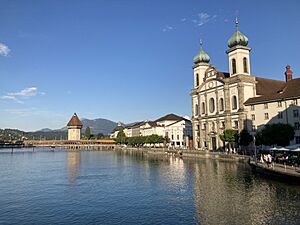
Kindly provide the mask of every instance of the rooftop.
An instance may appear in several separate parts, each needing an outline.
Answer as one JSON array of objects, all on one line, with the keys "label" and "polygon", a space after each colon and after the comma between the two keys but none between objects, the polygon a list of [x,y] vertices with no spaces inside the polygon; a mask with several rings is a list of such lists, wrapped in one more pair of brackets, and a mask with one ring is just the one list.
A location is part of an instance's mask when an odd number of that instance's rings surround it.
[{"label": "rooftop", "polygon": [[296,97],[300,97],[300,78],[298,78],[291,80],[287,82],[281,81],[262,78],[256,78],[257,82],[256,86],[257,88],[257,94],[262,96],[250,98],[243,104],[248,105],[262,103],[272,101],[280,101],[286,99],[291,99]]},{"label": "rooftop", "polygon": [[83,126],[76,113],[74,113],[72,117],[68,123],[67,126],[75,126],[82,127]]}]

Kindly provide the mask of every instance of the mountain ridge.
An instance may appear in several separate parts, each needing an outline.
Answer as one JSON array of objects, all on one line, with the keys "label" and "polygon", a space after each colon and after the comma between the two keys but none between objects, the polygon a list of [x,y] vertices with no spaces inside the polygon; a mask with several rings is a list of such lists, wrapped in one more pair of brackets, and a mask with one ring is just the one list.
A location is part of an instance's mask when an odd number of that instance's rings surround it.
[{"label": "mountain ridge", "polygon": [[[82,130],[83,133],[87,127],[90,127],[91,131],[91,133],[97,135],[95,134],[101,133],[105,135],[109,135],[114,129],[117,125],[118,123],[115,122],[107,119],[102,118],[90,119],[85,118],[81,118],[81,121],[83,125]],[[46,132],[44,133],[51,132],[56,132],[67,131],[67,126],[66,126],[59,129],[53,129],[45,128],[35,131],[36,132]]]}]

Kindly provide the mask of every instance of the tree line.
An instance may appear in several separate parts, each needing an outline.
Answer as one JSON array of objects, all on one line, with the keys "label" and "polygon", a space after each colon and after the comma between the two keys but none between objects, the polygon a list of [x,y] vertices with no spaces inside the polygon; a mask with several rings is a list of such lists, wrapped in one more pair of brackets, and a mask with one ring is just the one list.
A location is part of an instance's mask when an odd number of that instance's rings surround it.
[{"label": "tree line", "polygon": [[144,146],[142,145],[147,144],[158,144],[163,143],[168,140],[167,139],[161,136],[153,134],[154,135],[145,136],[127,137],[126,136],[123,130],[119,131],[115,140],[117,144],[124,144],[136,147]]},{"label": "tree line", "polygon": [[[277,123],[275,124],[268,124],[264,126],[264,128],[256,132],[255,136],[255,143],[258,147],[258,145],[266,145],[271,146],[275,145],[280,146],[285,146],[289,145],[290,141],[294,139],[295,134],[294,129],[290,124]],[[242,130],[239,134],[237,130],[227,129],[219,136],[223,143],[227,142],[229,145],[229,147],[238,144],[245,147],[249,145],[250,143],[254,141],[253,136],[246,130]]]}]

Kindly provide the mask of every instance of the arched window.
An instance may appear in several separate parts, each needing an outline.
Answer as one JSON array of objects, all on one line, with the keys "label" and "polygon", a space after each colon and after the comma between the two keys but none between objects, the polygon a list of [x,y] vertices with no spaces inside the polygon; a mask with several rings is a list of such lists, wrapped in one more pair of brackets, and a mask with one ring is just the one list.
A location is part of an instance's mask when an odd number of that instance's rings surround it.
[{"label": "arched window", "polygon": [[199,74],[197,72],[196,77],[196,86],[199,86]]},{"label": "arched window", "polygon": [[199,114],[199,108],[197,103],[195,106],[195,115],[198,116]]},{"label": "arched window", "polygon": [[232,74],[236,74],[236,60],[234,59],[232,59]]},{"label": "arched window", "polygon": [[243,61],[244,73],[248,73],[248,64],[246,56],[245,58],[244,56]]},{"label": "arched window", "polygon": [[219,106],[220,108],[219,109],[220,111],[224,111],[224,99],[222,98],[220,98]]},{"label": "arched window", "polygon": [[202,114],[205,114],[205,104],[206,103],[202,102]]},{"label": "arched window", "polygon": [[237,98],[238,97],[234,96],[232,98],[232,108],[233,110],[237,109]]},{"label": "arched window", "polygon": [[215,102],[214,98],[210,98],[209,103],[209,109],[210,113],[213,113],[215,110]]}]

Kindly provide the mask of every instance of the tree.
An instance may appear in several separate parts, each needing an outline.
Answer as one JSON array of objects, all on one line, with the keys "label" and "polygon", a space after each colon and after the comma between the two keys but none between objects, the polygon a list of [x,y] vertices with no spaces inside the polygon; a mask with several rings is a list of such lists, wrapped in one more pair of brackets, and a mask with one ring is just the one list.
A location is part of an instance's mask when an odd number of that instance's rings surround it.
[{"label": "tree", "polygon": [[263,144],[263,141],[262,130],[260,130],[256,132],[255,137],[255,145],[258,146]]},{"label": "tree", "polygon": [[126,144],[126,136],[123,130],[120,130],[117,135],[116,142],[116,143],[121,144]]},{"label": "tree", "polygon": [[88,141],[91,137],[91,134],[90,127],[87,127],[85,130],[84,138],[85,137]]},{"label": "tree", "polygon": [[240,137],[239,142],[240,145],[243,146],[244,153],[245,155],[245,149],[247,149],[249,144],[253,141],[253,138],[245,128],[244,130],[242,130],[239,136]]},{"label": "tree", "polygon": [[100,132],[100,133],[97,134],[97,139],[102,139],[106,136],[104,134]]},{"label": "tree", "polygon": [[238,136],[238,132],[235,130],[231,129],[227,129],[225,130],[224,130],[223,134],[219,135],[220,139],[224,142],[223,143],[227,142],[229,143],[229,147],[231,147],[232,144],[237,142]]},{"label": "tree", "polygon": [[290,124],[276,123],[278,124],[273,124],[267,125],[263,128],[262,133],[262,140],[263,144],[267,145],[271,146],[269,145],[287,146],[291,140],[293,140],[295,134],[294,129]]}]

